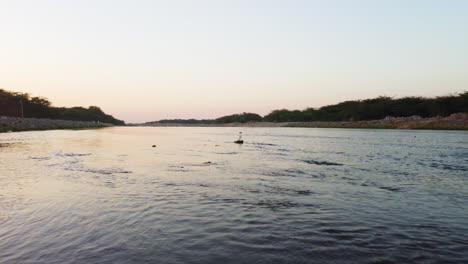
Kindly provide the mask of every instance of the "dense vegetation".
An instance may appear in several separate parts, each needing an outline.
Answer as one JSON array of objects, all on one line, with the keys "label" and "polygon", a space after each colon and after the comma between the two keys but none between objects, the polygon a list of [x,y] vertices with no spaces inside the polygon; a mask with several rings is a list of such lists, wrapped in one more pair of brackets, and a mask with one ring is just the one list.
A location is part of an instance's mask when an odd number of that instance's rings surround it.
[{"label": "dense vegetation", "polygon": [[226,116],[213,120],[197,120],[193,119],[187,120],[179,119],[158,121],[162,123],[208,124],[221,123],[232,123],[237,122],[242,123],[255,121],[276,122],[296,122],[319,121],[350,121],[373,120],[382,119],[388,116],[401,117],[413,116],[414,115],[424,117],[447,116],[453,113],[464,112],[468,112],[468,91],[457,95],[442,96],[433,98],[415,97],[407,97],[394,99],[390,97],[379,97],[372,99],[348,101],[343,102],[333,105],[326,106],[316,109],[312,108],[308,108],[304,110],[286,110],[288,109],[275,110],[262,118],[259,114],[247,113]]},{"label": "dense vegetation", "polygon": [[[257,122],[262,121],[262,117],[260,115],[253,113],[244,113],[240,114],[236,114],[227,116],[225,116],[215,119],[206,119],[202,120],[190,119],[168,119],[157,121],[157,123],[161,123],[168,124],[172,123],[181,124],[215,124],[236,123]],[[154,122],[150,122],[148,123],[152,123]]]},{"label": "dense vegetation", "polygon": [[221,117],[214,120],[215,123],[232,123],[237,122],[242,123],[251,122],[255,122],[262,121],[262,117],[260,115],[253,113],[245,113],[245,112],[241,114],[237,114]]},{"label": "dense vegetation", "polygon": [[209,124],[214,122],[214,120],[208,119],[199,120],[195,119],[167,119],[163,120],[157,121],[158,123],[169,124],[174,124],[172,123],[181,124]]},{"label": "dense vegetation", "polygon": [[236,123],[259,122],[263,121],[262,116],[254,113],[244,113],[240,114],[236,114],[225,116],[215,119],[200,119],[202,120],[194,119],[166,119],[158,121],[148,122],[146,124],[158,123],[165,124],[188,124],[192,125],[201,124],[219,124]]},{"label": "dense vegetation", "polygon": [[[254,113],[245,113],[226,116],[215,119],[198,120],[194,119],[182,119],[162,120],[157,123],[202,124],[216,124],[235,123],[258,122],[262,121],[269,122],[296,122],[319,121],[354,121],[382,119],[387,116],[404,117],[416,115],[423,117],[448,116],[453,113],[468,112],[468,91],[460,94],[437,97],[433,98],[415,97],[393,98],[389,97],[379,97],[372,99],[348,101],[315,109],[309,108],[302,110],[289,110],[285,109],[275,110],[263,117]],[[124,125],[124,122],[104,113],[99,107],[91,106],[87,108],[79,107],[66,108],[52,106],[48,99],[40,97],[32,97],[26,93],[15,93],[0,89],[0,115],[11,116],[21,116],[35,118],[44,118],[83,121],[96,121],[118,125]]]},{"label": "dense vegetation", "polygon": [[109,123],[117,125],[125,125],[124,121],[117,119],[110,115],[105,114],[98,106],[91,106],[87,108],[81,107],[74,107],[70,108],[60,107],[54,107],[48,99],[41,97],[32,97],[26,93],[20,93],[12,92],[0,89],[0,115],[9,116],[16,116],[20,117],[23,116],[27,118],[44,118],[68,120],[79,121],[96,121],[105,123]]},{"label": "dense vegetation", "polygon": [[414,97],[407,97],[395,99],[390,97],[380,97],[372,99],[347,101],[334,105],[325,106],[318,109],[309,108],[302,111],[279,110],[274,111],[264,117],[262,121],[277,122],[314,121],[353,121],[382,119],[388,116],[401,117],[413,116],[414,115],[424,117],[447,116],[453,113],[462,112],[468,112],[468,92],[456,95],[444,96],[434,98]]}]

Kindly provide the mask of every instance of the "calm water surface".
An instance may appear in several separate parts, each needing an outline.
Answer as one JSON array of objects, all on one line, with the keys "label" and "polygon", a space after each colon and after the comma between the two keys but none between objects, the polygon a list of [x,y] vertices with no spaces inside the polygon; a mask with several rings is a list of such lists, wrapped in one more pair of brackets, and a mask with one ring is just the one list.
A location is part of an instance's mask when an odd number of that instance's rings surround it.
[{"label": "calm water surface", "polygon": [[468,132],[276,128],[242,128],[246,142],[243,146],[232,144],[241,128],[129,128],[95,130],[31,132],[0,134],[0,263],[279,263],[468,263]]}]

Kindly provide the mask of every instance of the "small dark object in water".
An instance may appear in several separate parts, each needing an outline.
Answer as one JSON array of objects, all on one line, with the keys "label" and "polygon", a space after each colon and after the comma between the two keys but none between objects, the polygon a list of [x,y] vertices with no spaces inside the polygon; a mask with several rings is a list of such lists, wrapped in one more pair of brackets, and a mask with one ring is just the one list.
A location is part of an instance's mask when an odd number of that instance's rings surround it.
[{"label": "small dark object in water", "polygon": [[340,166],[344,164],[341,164],[332,162],[322,161],[309,160],[305,160],[303,161],[309,164],[319,165],[334,166]]},{"label": "small dark object in water", "polygon": [[152,145],[153,148],[157,147],[155,146],[157,145]]},{"label": "small dark object in water", "polygon": [[238,140],[234,141],[234,143],[239,144],[243,144],[244,142],[242,138],[242,132],[239,132],[239,136]]},{"label": "small dark object in water", "polygon": [[203,163],[205,164],[211,164],[213,162],[209,161],[207,162]]}]

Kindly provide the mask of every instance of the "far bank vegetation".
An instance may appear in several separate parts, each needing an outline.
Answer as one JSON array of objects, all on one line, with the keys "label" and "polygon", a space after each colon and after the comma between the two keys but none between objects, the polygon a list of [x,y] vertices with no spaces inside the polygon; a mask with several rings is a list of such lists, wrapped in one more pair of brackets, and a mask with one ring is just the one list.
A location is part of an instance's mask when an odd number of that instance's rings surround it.
[{"label": "far bank vegetation", "polygon": [[27,93],[23,93],[13,92],[2,89],[0,89],[0,116],[17,117],[31,118],[50,119],[80,121],[88,121],[106,123],[117,125],[125,125],[124,121],[116,119],[112,116],[105,113],[97,106],[91,106],[87,108],[81,107],[58,107],[52,106],[52,104],[47,98],[41,97],[33,97]]},{"label": "far bank vegetation", "polygon": [[260,122],[321,122],[356,121],[378,120],[388,117],[405,117],[416,116],[424,118],[435,117],[446,117],[455,113],[468,113],[468,91],[460,94],[441,96],[432,98],[420,97],[411,97],[395,98],[383,96],[371,99],[346,101],[334,105],[330,105],[318,108],[309,108],[302,110],[289,110],[285,109],[275,110],[263,117],[254,113],[245,113],[225,116],[215,119],[207,119],[203,120],[191,119],[169,119],[146,123],[149,124],[153,123],[168,124],[216,124],[237,123]]}]

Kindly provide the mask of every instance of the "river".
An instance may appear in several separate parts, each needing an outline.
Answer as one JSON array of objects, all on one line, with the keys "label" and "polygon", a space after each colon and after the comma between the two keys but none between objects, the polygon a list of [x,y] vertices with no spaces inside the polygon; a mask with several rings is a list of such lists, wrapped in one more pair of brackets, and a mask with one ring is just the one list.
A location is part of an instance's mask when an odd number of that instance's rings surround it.
[{"label": "river", "polygon": [[[0,264],[55,263],[412,263],[468,263],[468,133],[464,131],[386,130],[290,128],[180,128],[114,127],[105,129],[72,131],[62,130],[0,134]],[[246,142],[242,146],[233,143],[241,130]]]}]

